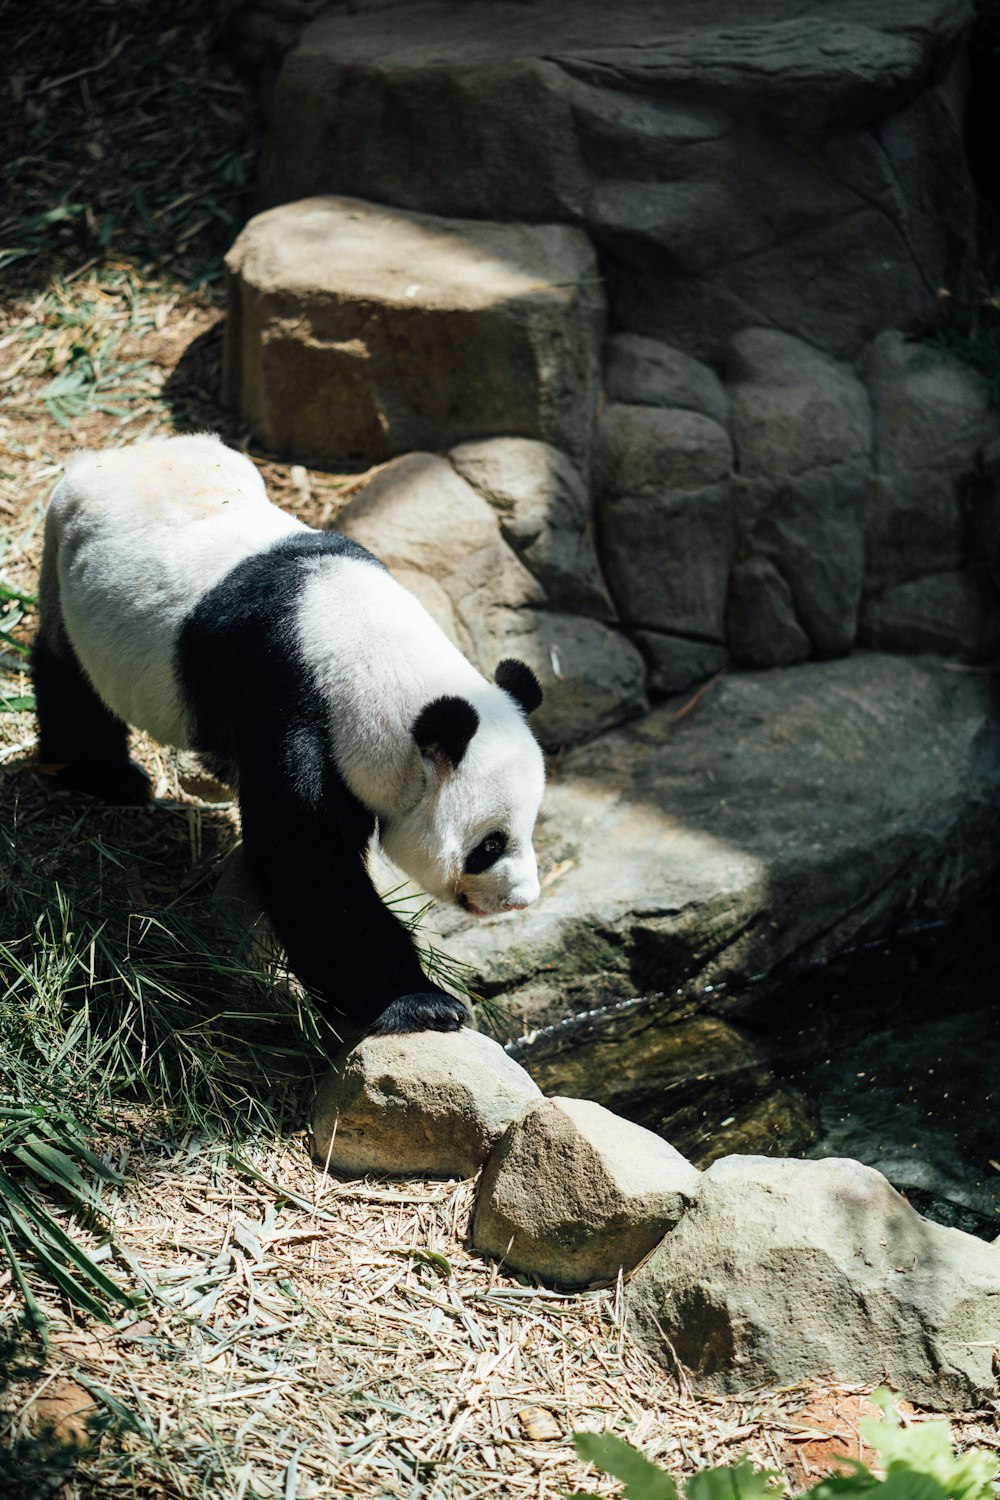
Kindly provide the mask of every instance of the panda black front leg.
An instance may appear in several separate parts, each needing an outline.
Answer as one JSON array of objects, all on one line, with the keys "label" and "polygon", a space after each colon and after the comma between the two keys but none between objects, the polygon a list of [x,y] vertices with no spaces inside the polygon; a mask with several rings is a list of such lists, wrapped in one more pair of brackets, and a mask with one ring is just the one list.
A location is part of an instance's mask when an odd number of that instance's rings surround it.
[{"label": "panda black front leg", "polygon": [[[458,1029],[470,1019],[465,1005],[429,982],[421,967],[411,935],[383,904],[368,875],[364,854],[375,822],[327,763],[311,775],[302,769],[303,740],[297,747],[300,774],[296,781],[261,763],[261,745],[255,747],[254,766],[241,765],[239,791],[246,862],[292,970],[316,999],[333,1027],[345,1040],[358,1035]],[[287,753],[279,758],[287,766]]]}]

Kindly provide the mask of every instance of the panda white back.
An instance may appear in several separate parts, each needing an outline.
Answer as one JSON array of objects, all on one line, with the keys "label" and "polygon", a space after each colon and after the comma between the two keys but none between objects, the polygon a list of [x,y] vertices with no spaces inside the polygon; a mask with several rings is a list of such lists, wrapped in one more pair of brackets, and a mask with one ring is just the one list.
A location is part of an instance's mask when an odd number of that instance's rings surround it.
[{"label": "panda white back", "polygon": [[126,449],[75,453],[51,500],[46,522],[46,546],[55,552],[62,614],[76,654],[101,698],[124,722],[144,730],[163,743],[186,749],[190,743],[188,717],[177,685],[174,659],[179,628],[195,603],[241,560],[306,527],[271,504],[258,471],[250,461],[207,434],[154,440]]}]

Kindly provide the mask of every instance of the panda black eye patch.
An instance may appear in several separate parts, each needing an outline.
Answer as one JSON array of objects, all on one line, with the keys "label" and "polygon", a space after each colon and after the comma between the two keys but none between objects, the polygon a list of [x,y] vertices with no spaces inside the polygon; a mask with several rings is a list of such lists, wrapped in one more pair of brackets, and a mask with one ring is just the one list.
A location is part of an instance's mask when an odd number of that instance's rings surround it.
[{"label": "panda black eye patch", "polygon": [[501,831],[495,831],[487,834],[467,855],[464,866],[464,872],[468,874],[477,874],[485,872],[503,855],[507,846],[507,835]]}]

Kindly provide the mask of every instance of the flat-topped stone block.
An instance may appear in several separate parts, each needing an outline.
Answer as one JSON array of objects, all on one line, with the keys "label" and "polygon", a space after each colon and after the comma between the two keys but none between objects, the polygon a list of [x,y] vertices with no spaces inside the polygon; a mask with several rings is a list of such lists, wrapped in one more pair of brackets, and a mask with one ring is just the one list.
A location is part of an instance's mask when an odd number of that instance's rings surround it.
[{"label": "flat-topped stone block", "polygon": [[376,461],[417,448],[443,449],[475,436],[510,435],[547,440],[585,464],[599,382],[604,305],[592,247],[582,232],[560,225],[520,225],[437,218],[344,197],[309,198],[259,215],[245,227],[227,257],[230,301],[224,371],[225,398],[242,413],[260,441],[281,454],[314,463],[361,459]]}]

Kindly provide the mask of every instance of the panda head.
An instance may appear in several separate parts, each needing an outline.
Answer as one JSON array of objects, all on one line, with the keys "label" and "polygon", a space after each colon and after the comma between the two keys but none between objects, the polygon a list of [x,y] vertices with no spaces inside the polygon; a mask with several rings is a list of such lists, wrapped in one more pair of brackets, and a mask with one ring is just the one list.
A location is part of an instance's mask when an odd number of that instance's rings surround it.
[{"label": "panda head", "polygon": [[412,727],[415,752],[419,759],[419,796],[405,811],[380,821],[380,840],[387,855],[429,894],[480,916],[524,908],[538,898],[539,886],[532,836],[543,793],[544,767],[540,749],[525,719],[541,702],[541,688],[528,666],[507,659],[497,666],[494,685],[484,684],[473,703],[467,697],[443,696],[423,706]]}]

